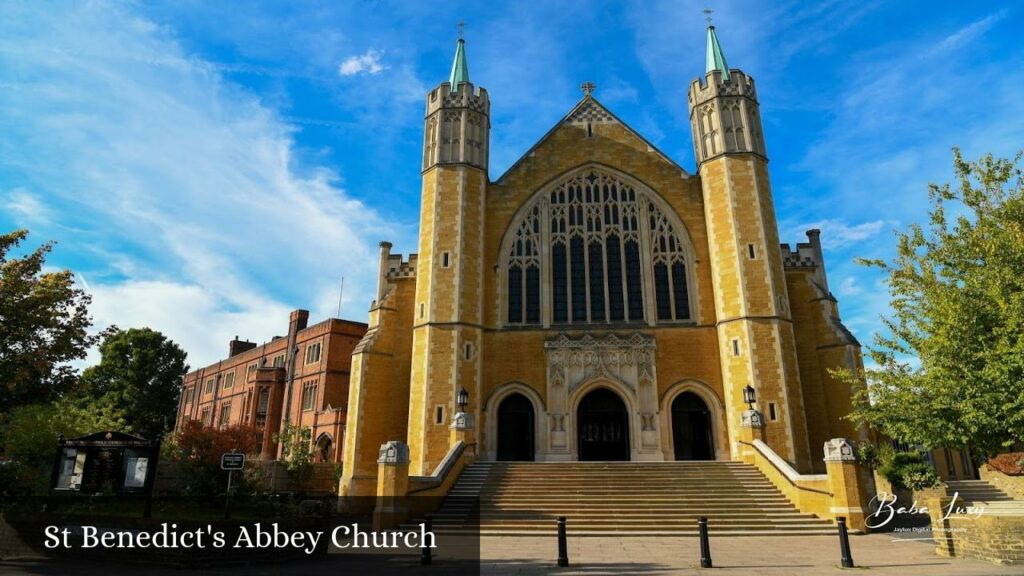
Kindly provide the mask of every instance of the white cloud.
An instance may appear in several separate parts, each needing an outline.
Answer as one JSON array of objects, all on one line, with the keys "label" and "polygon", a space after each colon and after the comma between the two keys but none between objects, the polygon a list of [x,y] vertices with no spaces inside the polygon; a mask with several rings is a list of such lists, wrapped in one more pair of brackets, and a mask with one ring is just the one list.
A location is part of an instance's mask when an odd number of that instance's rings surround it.
[{"label": "white cloud", "polygon": [[346,58],[339,67],[339,73],[344,76],[351,76],[363,73],[374,75],[381,72],[387,68],[380,61],[381,52],[371,49],[361,55],[353,56]]},{"label": "white cloud", "polygon": [[605,86],[599,86],[597,95],[600,101],[606,104],[623,103],[631,103],[636,104],[639,100],[639,93],[637,89],[634,85],[628,83],[617,77],[613,77],[607,82]]},{"label": "white cloud", "polygon": [[974,40],[1004,18],[1008,13],[1008,9],[1004,9],[975,21],[968,25],[961,28],[942,39],[935,48],[936,53],[948,52],[957,49]]},{"label": "white cloud", "polygon": [[20,226],[26,226],[38,224],[49,224],[53,217],[53,211],[47,206],[35,195],[23,188],[14,188],[4,195],[4,208],[14,215]]},{"label": "white cloud", "polygon": [[852,225],[837,219],[827,219],[803,225],[794,227],[792,234],[796,235],[798,230],[803,231],[816,228],[821,230],[821,239],[823,247],[827,249],[838,249],[861,243],[876,236],[888,226],[895,226],[896,222],[881,220],[870,221]]},{"label": "white cloud", "polygon": [[[312,308],[311,322],[335,313],[338,277],[346,276],[346,316],[362,321],[375,284],[376,241],[385,237],[412,247],[413,227],[384,223],[375,210],[347,196],[334,169],[307,166],[295,156],[291,127],[252,95],[225,80],[217,69],[187,53],[166,29],[136,17],[125,5],[92,1],[56,12],[29,2],[6,7],[7,17],[0,20],[0,82],[12,87],[0,92],[0,155],[12,170],[36,183],[32,192],[41,204],[58,207],[50,217],[68,232],[56,257],[73,252],[80,258],[75,272],[89,276],[97,329],[111,322],[123,327],[152,326],[184,345],[194,368],[224,357],[226,341],[236,334],[259,342],[285,330],[289,308]],[[32,202],[18,196],[22,210],[31,210]]]},{"label": "white cloud", "polygon": [[863,292],[863,288],[859,284],[857,278],[852,276],[848,276],[843,279],[840,284],[838,290],[841,296],[853,296],[861,294]]},{"label": "white cloud", "polygon": [[[225,308],[222,293],[197,284],[185,284],[168,281],[129,281],[123,283],[104,285],[93,284],[90,288],[94,300],[90,310],[97,325],[117,324],[124,329],[133,326],[149,326],[156,327],[190,353],[188,360],[192,369],[226,356],[228,343],[233,337],[256,339],[258,343],[286,332],[289,308],[280,303],[254,295],[248,297],[260,300],[253,305],[236,310]],[[93,363],[100,359],[94,350],[86,362]],[[127,326],[123,319],[129,319],[135,323]]]},{"label": "white cloud", "polygon": [[[796,167],[832,191],[827,197],[831,208],[841,213],[863,213],[866,209],[905,221],[920,220],[927,205],[927,182],[949,180],[953,146],[961,146],[968,157],[990,152],[1000,155],[1013,154],[1024,135],[1024,107],[1018,95],[1024,76],[1021,72],[987,60],[982,54],[997,48],[983,34],[1007,18],[1008,10],[1001,10],[947,32],[933,31],[917,38],[891,40],[886,44],[851,52],[836,69],[838,76],[829,113],[830,123],[809,146]],[[978,93],[978,86],[985,86],[983,96]]]}]

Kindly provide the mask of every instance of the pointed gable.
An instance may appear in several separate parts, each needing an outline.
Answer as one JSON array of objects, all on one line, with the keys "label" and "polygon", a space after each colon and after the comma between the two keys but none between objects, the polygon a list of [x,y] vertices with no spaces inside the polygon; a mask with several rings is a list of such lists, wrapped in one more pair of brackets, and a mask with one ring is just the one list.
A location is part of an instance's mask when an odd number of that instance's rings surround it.
[{"label": "pointed gable", "polygon": [[617,125],[635,141],[636,147],[639,151],[655,154],[662,160],[676,168],[684,174],[690,176],[688,172],[635,130],[622,121],[590,94],[586,94],[578,103],[524,154],[511,165],[495,182],[501,182],[519,166],[529,158],[559,130],[567,126],[589,130],[593,130],[595,126],[608,125]]},{"label": "pointed gable", "polygon": [[582,100],[561,123],[580,125],[585,125],[588,123],[610,123],[617,122],[617,119],[606,109],[592,97],[587,97]]}]

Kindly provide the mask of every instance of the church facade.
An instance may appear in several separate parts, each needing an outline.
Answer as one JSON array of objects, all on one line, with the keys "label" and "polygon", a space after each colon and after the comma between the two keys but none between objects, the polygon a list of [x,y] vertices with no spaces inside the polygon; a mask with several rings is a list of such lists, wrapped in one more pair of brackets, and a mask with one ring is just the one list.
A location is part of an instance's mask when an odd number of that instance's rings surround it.
[{"label": "church facade", "polygon": [[451,79],[427,93],[422,164],[422,193],[418,253],[405,256],[391,253],[391,244],[382,241],[377,297],[371,306],[368,330],[352,355],[341,494],[375,495],[380,445],[399,439],[409,446],[409,475],[429,475],[441,465],[458,438],[471,438],[478,460],[740,460],[742,430],[753,406],[763,418],[763,442],[801,473],[823,473],[821,446],[830,438],[863,438],[863,432],[847,419],[852,393],[829,369],[861,367],[860,345],[840,321],[836,300],[829,290],[818,230],[794,246],[780,243],[754,79],[726,65],[713,27],[708,28],[707,74],[691,82],[687,98],[697,164],[695,173],[684,169],[602,105],[588,82],[583,97],[551,130],[502,175],[493,180],[488,172],[491,95],[470,81],[463,39],[458,41]]}]

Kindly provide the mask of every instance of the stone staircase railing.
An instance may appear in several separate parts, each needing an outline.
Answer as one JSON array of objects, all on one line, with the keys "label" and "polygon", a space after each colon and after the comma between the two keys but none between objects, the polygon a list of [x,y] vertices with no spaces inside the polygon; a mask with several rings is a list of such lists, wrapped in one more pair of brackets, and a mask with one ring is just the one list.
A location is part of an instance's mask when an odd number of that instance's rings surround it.
[{"label": "stone staircase railing", "polygon": [[757,467],[780,492],[801,511],[834,521],[841,516],[846,518],[851,531],[867,532],[865,520],[870,513],[868,506],[871,496],[866,472],[856,461],[852,445],[844,439],[834,439],[825,443],[826,474],[800,474],[760,439],[742,442],[741,459]]}]

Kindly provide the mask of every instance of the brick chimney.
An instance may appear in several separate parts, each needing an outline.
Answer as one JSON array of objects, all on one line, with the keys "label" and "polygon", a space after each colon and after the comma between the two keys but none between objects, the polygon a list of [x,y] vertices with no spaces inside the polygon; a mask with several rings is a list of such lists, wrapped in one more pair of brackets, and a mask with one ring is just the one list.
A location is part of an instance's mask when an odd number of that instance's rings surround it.
[{"label": "brick chimney", "polygon": [[239,340],[237,334],[234,339],[229,342],[229,357],[232,357],[243,352],[250,350],[256,347],[256,343]]},{"label": "brick chimney", "polygon": [[289,337],[306,328],[308,324],[309,312],[308,310],[299,309],[291,312],[289,324]]}]

